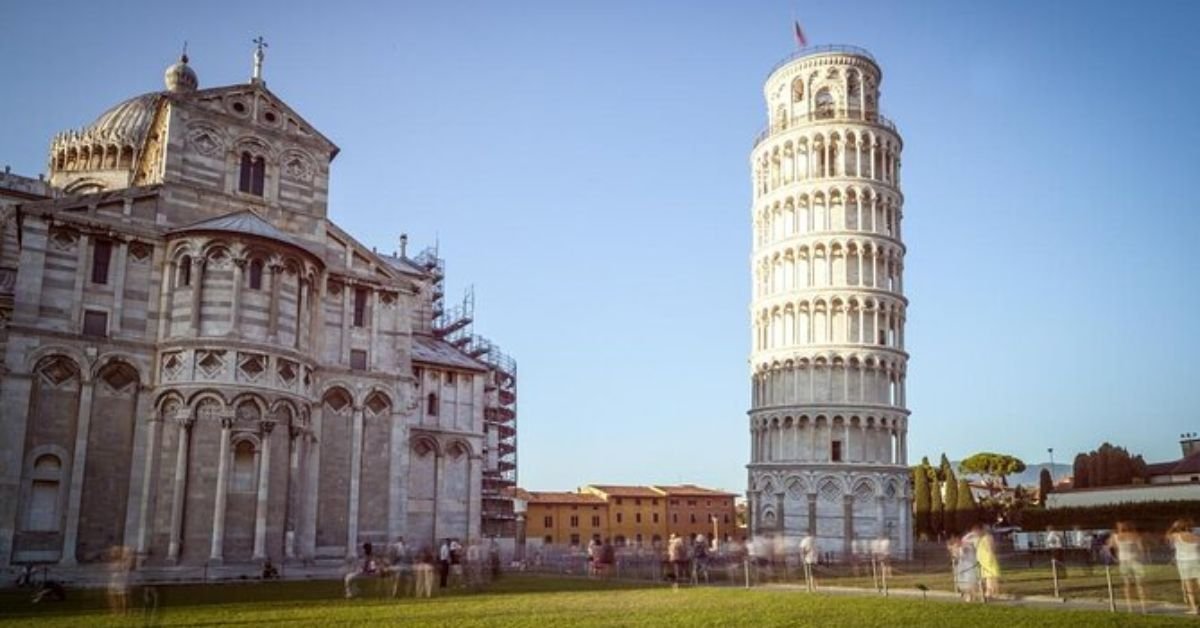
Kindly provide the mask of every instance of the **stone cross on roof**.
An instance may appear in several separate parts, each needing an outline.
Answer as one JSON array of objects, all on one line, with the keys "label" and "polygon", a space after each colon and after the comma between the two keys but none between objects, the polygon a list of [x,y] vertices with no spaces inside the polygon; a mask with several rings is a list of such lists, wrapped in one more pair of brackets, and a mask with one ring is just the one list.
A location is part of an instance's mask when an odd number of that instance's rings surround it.
[{"label": "stone cross on roof", "polygon": [[253,70],[251,82],[255,83],[262,83],[262,70],[263,60],[265,56],[264,48],[269,46],[261,35],[252,40],[256,47],[253,57]]}]

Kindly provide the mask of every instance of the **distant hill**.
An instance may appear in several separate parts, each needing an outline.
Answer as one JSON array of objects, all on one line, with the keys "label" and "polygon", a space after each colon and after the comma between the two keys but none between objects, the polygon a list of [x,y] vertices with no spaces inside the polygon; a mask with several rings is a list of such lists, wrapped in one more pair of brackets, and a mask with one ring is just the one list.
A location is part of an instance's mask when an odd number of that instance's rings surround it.
[{"label": "distant hill", "polygon": [[[1014,487],[1020,485],[1032,487],[1038,486],[1040,471],[1044,468],[1050,468],[1049,462],[1027,464],[1026,470],[1022,473],[1008,477],[1008,485]],[[1058,481],[1067,476],[1073,474],[1073,466],[1068,464],[1059,463],[1055,462],[1052,473],[1055,480]],[[957,473],[961,461],[950,461]]]}]

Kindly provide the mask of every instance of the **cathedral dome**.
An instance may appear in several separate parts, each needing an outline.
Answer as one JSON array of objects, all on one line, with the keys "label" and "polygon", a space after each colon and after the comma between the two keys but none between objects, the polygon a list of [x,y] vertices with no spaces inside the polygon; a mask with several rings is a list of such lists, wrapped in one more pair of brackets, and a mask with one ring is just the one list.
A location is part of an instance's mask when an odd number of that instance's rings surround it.
[{"label": "cathedral dome", "polygon": [[177,63],[173,64],[166,69],[164,76],[164,81],[168,91],[177,93],[195,91],[198,86],[198,78],[194,70],[192,70],[188,64],[188,58],[185,53]]},{"label": "cathedral dome", "polygon": [[122,141],[139,146],[154,118],[160,93],[153,92],[131,98],[116,105],[103,113],[91,124],[83,130],[83,135],[93,138]]}]

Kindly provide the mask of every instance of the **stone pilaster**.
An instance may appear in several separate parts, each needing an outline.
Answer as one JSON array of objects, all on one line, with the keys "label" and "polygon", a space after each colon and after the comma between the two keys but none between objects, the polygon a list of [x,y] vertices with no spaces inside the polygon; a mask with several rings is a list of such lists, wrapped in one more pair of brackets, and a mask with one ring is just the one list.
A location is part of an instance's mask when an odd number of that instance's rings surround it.
[{"label": "stone pilaster", "polygon": [[271,435],[275,425],[274,421],[261,421],[261,451],[259,459],[259,471],[257,491],[253,555],[254,560],[262,560],[267,558],[266,543],[269,497],[269,488],[271,457]]}]

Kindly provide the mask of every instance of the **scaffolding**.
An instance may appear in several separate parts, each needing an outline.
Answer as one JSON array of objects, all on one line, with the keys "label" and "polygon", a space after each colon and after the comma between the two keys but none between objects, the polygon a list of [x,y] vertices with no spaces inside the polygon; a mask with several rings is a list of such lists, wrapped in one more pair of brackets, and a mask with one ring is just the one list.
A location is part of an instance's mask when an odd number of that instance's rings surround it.
[{"label": "scaffolding", "polygon": [[484,392],[484,440],[481,505],[481,531],[484,536],[516,538],[516,518],[513,499],[517,481],[517,362],[488,339],[473,333],[475,296],[473,285],[465,291],[461,302],[448,306],[445,297],[445,265],[435,246],[424,250],[412,261],[427,272],[432,280],[431,297],[421,320],[424,330],[452,345],[487,367]]}]

